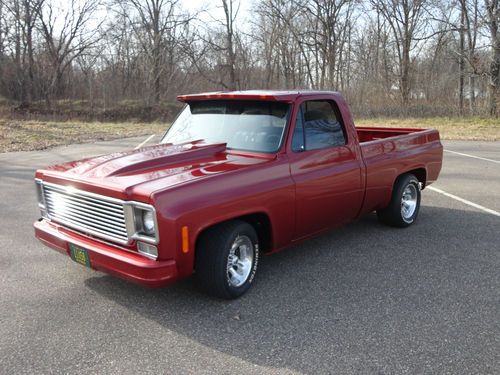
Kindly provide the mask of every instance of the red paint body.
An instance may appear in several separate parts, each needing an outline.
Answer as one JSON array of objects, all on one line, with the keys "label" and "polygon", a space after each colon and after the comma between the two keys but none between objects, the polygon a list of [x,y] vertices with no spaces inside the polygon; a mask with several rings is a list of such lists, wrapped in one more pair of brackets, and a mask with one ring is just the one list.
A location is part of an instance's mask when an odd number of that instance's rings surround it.
[{"label": "red paint body", "polygon": [[[73,186],[78,189],[124,200],[132,200],[152,204],[156,209],[160,237],[157,260],[148,259],[137,253],[136,244],[124,246],[109,244],[44,219],[34,223],[36,235],[43,243],[67,254],[69,242],[88,249],[92,267],[148,286],[163,286],[178,278],[192,275],[196,240],[203,230],[217,223],[251,214],[265,215],[270,223],[271,238],[267,251],[271,252],[283,249],[294,242],[314,235],[388,205],[396,178],[403,173],[413,171],[425,186],[436,180],[441,168],[443,151],[437,130],[378,128],[355,128],[347,103],[339,94],[330,92],[257,92],[217,93],[178,97],[182,101],[229,99],[285,101],[293,105],[282,148],[276,154],[265,154],[227,150],[224,144],[209,145],[198,142],[176,145],[156,145],[137,150],[57,165],[36,172],[36,178],[56,184]],[[333,100],[338,106],[347,135],[348,143],[344,146],[300,152],[292,152],[291,139],[298,109],[303,100]],[[182,252],[182,226],[189,226],[189,252]]]}]

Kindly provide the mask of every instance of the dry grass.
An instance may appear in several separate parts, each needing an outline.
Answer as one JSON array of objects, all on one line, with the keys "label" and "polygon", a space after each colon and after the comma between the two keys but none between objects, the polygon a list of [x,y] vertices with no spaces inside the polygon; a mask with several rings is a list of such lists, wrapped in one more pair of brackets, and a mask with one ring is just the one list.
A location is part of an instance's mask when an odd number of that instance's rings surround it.
[{"label": "dry grass", "polygon": [[43,149],[60,145],[91,142],[101,140],[109,140],[137,136],[163,133],[167,129],[168,124],[156,122],[150,123],[118,123],[96,122],[70,122],[30,121],[22,120],[0,119],[0,152],[35,150]]},{"label": "dry grass", "polygon": [[496,118],[482,118],[478,117],[464,118],[436,117],[430,118],[409,118],[405,119],[393,118],[383,118],[361,119],[355,121],[356,125],[361,126],[399,127],[414,128],[434,128],[440,131],[441,139],[454,140],[475,140],[496,141],[500,141],[500,119]]},{"label": "dry grass", "polygon": [[[5,119],[0,119],[0,152],[38,150],[61,145],[116,139],[129,137],[163,133],[169,125],[161,122],[143,123],[121,122],[93,122],[71,121],[66,122]],[[436,117],[434,118],[410,118],[406,119],[388,118],[361,119],[356,121],[356,125],[363,126],[434,128],[439,129],[442,139],[457,140],[477,140],[500,141],[500,120],[491,118],[456,118]]]}]

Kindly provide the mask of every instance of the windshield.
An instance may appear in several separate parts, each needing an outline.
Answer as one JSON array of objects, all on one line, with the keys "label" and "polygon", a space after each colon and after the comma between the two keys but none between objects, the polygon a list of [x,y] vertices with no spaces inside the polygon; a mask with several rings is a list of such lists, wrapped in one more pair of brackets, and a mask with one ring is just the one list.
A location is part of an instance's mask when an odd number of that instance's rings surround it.
[{"label": "windshield", "polygon": [[288,117],[289,109],[289,104],[278,102],[262,101],[216,100],[214,101],[198,101],[189,103],[182,111],[163,138],[161,143],[179,143],[197,140],[203,140],[208,143],[227,143],[227,148],[249,151],[275,153],[280,147]]}]

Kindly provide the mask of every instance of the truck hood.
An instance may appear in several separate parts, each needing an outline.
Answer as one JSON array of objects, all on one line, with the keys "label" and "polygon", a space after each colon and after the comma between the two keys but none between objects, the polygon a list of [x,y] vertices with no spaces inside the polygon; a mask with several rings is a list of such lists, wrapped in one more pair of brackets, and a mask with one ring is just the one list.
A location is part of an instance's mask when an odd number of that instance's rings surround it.
[{"label": "truck hood", "polygon": [[276,155],[271,155],[251,153],[241,153],[229,151],[224,143],[212,144],[207,144],[202,141],[196,141],[176,145],[170,144],[161,144],[130,151],[115,153],[56,165],[36,171],[36,178],[52,183],[71,186],[75,188],[115,197],[121,199],[145,200],[155,191],[167,189],[184,183],[238,170],[254,165],[264,163],[274,159]]}]

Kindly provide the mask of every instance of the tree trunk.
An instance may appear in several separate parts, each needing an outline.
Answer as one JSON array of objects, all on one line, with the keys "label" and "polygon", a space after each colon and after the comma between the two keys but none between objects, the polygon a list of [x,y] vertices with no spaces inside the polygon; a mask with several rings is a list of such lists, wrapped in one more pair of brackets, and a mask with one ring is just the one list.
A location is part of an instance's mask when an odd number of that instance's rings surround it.
[{"label": "tree trunk", "polygon": [[409,48],[404,47],[402,60],[401,67],[402,71],[401,72],[401,80],[400,78],[401,87],[402,103],[404,108],[407,109],[409,105],[410,95],[410,63]]},{"label": "tree trunk", "polygon": [[465,6],[465,1],[463,0],[461,2],[461,14],[460,31],[459,36],[460,34],[459,55],[459,113],[462,117],[464,113],[464,76],[465,60],[464,56],[465,50]]},{"label": "tree trunk", "polygon": [[4,1],[0,0],[0,83],[3,78],[3,70],[4,50],[4,36],[3,31],[4,31],[3,27],[4,19],[3,6],[3,2]]},{"label": "tree trunk", "polygon": [[160,10],[154,1],[153,4],[152,18],[153,26],[153,48],[152,52],[153,62],[153,102],[155,106],[158,106],[160,102],[161,90],[161,58],[162,50],[161,45],[162,41],[161,39],[162,37],[160,29]]},{"label": "tree trunk", "polygon": [[476,111],[476,92],[475,77],[472,73],[469,78],[469,105],[470,115],[474,115]]},{"label": "tree trunk", "polygon": [[28,0],[24,0],[24,20],[26,31],[26,45],[28,57],[28,72],[26,86],[26,102],[31,103],[33,99],[34,95],[34,67],[33,44],[33,30],[34,26],[33,19],[34,16],[31,2]]},{"label": "tree trunk", "polygon": [[20,5],[17,1],[15,4],[15,15],[16,19],[15,34],[15,57],[17,92],[17,98],[23,106],[25,103],[25,84],[24,69],[22,61],[22,57],[23,51],[22,52],[21,20]]},{"label": "tree trunk", "polygon": [[497,102],[500,89],[499,87],[500,83],[500,36],[499,27],[500,9],[499,0],[485,0],[488,14],[488,24],[490,32],[491,48],[492,53],[489,71],[489,114],[492,116],[498,116],[497,109]]},{"label": "tree trunk", "polygon": [[234,31],[234,27],[233,0],[222,0],[226,21],[226,47],[227,51],[226,56],[226,63],[229,69],[229,82],[227,86],[229,90],[233,91],[237,89],[237,81],[235,67],[236,63],[236,59],[233,42]]},{"label": "tree trunk", "polygon": [[498,113],[497,108],[499,92],[500,78],[499,79],[500,73],[500,38],[496,35],[496,43],[493,47],[493,58],[490,65],[490,71],[489,94],[489,114],[492,116],[498,117]]}]

